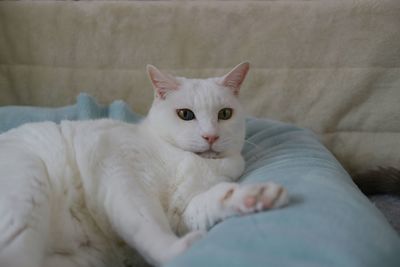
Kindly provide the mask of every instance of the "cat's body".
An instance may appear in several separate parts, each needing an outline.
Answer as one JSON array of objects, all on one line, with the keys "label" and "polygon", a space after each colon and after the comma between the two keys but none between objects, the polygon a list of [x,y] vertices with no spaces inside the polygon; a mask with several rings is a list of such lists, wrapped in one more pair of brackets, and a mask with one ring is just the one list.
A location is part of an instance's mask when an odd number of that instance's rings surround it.
[{"label": "cat's body", "polygon": [[[94,254],[93,259],[89,261],[95,266],[101,266],[97,259],[109,255],[108,265],[115,261],[109,253],[111,243],[108,238],[114,239],[113,243],[117,243],[117,236],[104,215],[106,207],[102,205],[108,197],[114,197],[99,183],[106,183],[108,187],[112,181],[102,181],[124,172],[129,173],[135,179],[128,181],[115,181],[123,183],[117,194],[124,194],[123,188],[130,189],[125,194],[133,194],[141,203],[130,202],[128,207],[109,207],[111,211],[119,208],[126,212],[153,209],[162,207],[145,207],[159,199],[174,231],[179,232],[187,232],[183,223],[179,224],[178,214],[182,214],[185,205],[192,196],[184,195],[188,193],[195,195],[222,181],[228,174],[233,179],[240,175],[244,165],[241,158],[206,159],[189,152],[182,151],[158,139],[156,135],[151,137],[142,125],[129,125],[125,123],[108,120],[100,120],[88,122],[62,122],[60,126],[50,122],[26,125],[1,136],[0,145],[3,149],[7,145],[11,151],[4,152],[0,160],[2,171],[6,171],[7,166],[13,167],[16,162],[22,162],[17,170],[22,179],[27,176],[32,177],[20,183],[14,179],[8,179],[6,186],[2,180],[1,195],[5,196],[11,188],[17,188],[9,207],[13,208],[12,212],[32,212],[34,207],[35,216],[45,217],[50,211],[49,221],[41,220],[37,227],[44,227],[38,237],[43,238],[47,230],[51,233],[46,241],[46,247],[53,248],[45,253],[63,258],[67,255]],[[15,233],[27,226],[16,222],[13,226]],[[37,250],[40,243],[35,239],[31,249]],[[155,239],[158,237],[149,235],[147,239]],[[207,173],[211,176],[195,177]],[[7,222],[3,216],[1,225]],[[13,235],[11,229],[3,229]],[[188,169],[193,174],[187,177]],[[19,207],[16,203],[20,203],[24,206]],[[192,186],[190,190],[183,187]],[[34,230],[36,225],[30,225]]]},{"label": "cat's body", "polygon": [[155,101],[147,117],[141,122],[135,125],[109,120],[71,122],[66,120],[59,125],[49,122],[24,125],[0,136],[0,267],[49,267],[124,266],[134,254],[134,248],[151,264],[158,265],[165,263],[184,251],[208,229],[217,222],[231,216],[259,211],[284,205],[287,201],[286,191],[278,185],[270,183],[251,185],[239,185],[234,183],[244,171],[244,162],[240,153],[244,139],[244,116],[236,96],[248,69],[248,64],[241,64],[223,78],[202,80],[190,80],[164,75],[152,66],[148,68],[156,93]]}]

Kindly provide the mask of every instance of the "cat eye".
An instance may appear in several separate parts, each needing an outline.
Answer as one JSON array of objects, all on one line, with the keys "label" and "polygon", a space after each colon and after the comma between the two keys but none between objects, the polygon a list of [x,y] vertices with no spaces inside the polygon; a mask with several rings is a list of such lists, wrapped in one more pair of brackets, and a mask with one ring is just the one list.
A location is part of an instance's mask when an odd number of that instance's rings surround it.
[{"label": "cat eye", "polygon": [[224,108],[220,110],[218,114],[218,119],[221,120],[227,120],[231,118],[233,114],[233,109],[229,108]]},{"label": "cat eye", "polygon": [[188,121],[195,119],[195,114],[189,109],[178,109],[177,111],[177,115],[183,120]]}]

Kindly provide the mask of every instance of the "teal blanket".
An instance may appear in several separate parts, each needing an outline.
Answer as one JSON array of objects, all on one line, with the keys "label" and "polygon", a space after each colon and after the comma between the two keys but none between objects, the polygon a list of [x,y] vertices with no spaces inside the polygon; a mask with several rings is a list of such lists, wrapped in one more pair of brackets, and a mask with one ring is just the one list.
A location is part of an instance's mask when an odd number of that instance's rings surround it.
[{"label": "teal blanket", "polygon": [[[246,183],[269,180],[283,184],[291,194],[291,204],[285,208],[226,220],[212,228],[205,238],[196,243],[188,252],[172,261],[167,267],[210,267],[214,266],[245,267],[325,266],[396,267],[400,266],[400,238],[387,222],[383,216],[355,186],[349,176],[333,156],[317,139],[311,132],[294,126],[274,121],[250,118],[247,122],[247,141],[243,151],[246,162],[246,169],[241,182]],[[58,122],[64,119],[75,120],[107,117],[134,123],[141,118],[130,110],[123,101],[117,101],[106,107],[99,106],[89,95],[81,94],[75,105],[61,108],[5,107],[0,108],[0,132],[27,122],[50,120]]]}]

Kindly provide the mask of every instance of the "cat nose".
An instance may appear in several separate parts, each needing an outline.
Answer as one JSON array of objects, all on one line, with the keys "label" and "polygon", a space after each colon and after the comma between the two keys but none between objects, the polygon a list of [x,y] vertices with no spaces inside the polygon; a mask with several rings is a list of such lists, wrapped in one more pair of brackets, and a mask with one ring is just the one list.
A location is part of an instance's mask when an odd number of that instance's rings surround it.
[{"label": "cat nose", "polygon": [[219,139],[219,136],[215,135],[202,135],[202,138],[206,140],[210,145],[212,144]]}]

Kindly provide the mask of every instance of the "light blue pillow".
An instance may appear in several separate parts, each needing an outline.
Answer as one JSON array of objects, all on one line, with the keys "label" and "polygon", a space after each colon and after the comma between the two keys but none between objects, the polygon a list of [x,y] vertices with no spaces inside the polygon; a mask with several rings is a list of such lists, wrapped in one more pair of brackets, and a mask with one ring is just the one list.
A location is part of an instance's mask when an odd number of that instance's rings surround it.
[{"label": "light blue pillow", "polygon": [[[346,172],[331,154],[310,131],[275,121],[250,118],[247,122],[247,142],[243,151],[246,162],[246,169],[242,179],[243,183],[266,181],[273,181],[285,185],[291,196],[290,205],[284,208],[247,216],[231,218],[215,226],[207,235],[183,255],[171,262],[167,267],[252,267],[321,266],[400,267],[400,238],[387,222],[383,216],[355,186]],[[122,100],[114,102],[108,107],[100,107],[89,95],[81,94],[75,105],[57,109],[25,107],[0,107],[0,133],[25,122],[49,120],[58,122],[63,119],[87,119],[107,117],[136,123],[141,117],[133,113]]]},{"label": "light blue pillow", "polygon": [[77,98],[77,103],[74,105],[58,108],[52,108],[21,106],[10,106],[0,107],[0,133],[25,123],[44,121],[53,121],[58,123],[62,120],[79,120],[105,118],[110,118],[117,119],[128,122],[137,122],[140,118],[140,116],[132,112],[126,104],[125,102],[119,100],[114,102],[108,106],[99,106],[94,99],[85,93],[81,93]]}]

